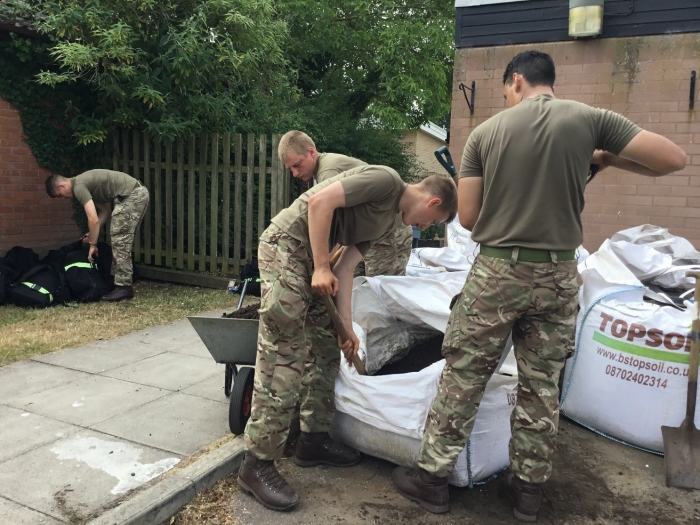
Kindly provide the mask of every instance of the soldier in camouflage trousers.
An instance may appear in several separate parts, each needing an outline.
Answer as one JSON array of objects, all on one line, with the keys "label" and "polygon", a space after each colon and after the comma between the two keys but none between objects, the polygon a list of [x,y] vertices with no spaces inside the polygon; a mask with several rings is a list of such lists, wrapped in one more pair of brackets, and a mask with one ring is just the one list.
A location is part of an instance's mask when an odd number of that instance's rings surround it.
[{"label": "soldier in camouflage trousers", "polygon": [[113,252],[112,273],[115,279],[115,286],[122,287],[132,286],[133,269],[132,262],[132,251],[135,233],[144,217],[149,201],[149,193],[146,187],[139,185],[125,198],[121,201],[116,201],[111,215],[110,228],[110,238]]},{"label": "soldier in camouflage trousers", "polygon": [[438,394],[432,405],[420,451],[419,466],[427,471],[440,477],[448,477],[473,427],[477,411],[487,383],[499,361],[505,342],[512,331],[519,376],[519,388],[516,406],[511,417],[510,468],[519,478],[532,483],[544,483],[551,474],[551,455],[555,449],[558,419],[558,377],[566,359],[573,353],[579,277],[575,260],[544,263],[518,262],[479,255],[452,310],[443,345],[443,353],[446,359]]},{"label": "soldier in camouflage trousers", "polygon": [[[294,411],[303,380],[300,420],[302,433],[327,433],[331,427],[335,411],[334,396],[334,381],[340,365],[340,355],[337,344],[337,335],[319,295],[313,291],[308,276],[312,274],[313,261],[300,241],[292,238],[272,224],[259,239],[258,258],[262,294],[261,298],[258,352],[254,390],[261,393],[255,397],[245,435],[246,446],[260,459],[271,460],[281,457],[289,429],[290,411]],[[313,374],[303,373],[307,359],[313,364]],[[266,414],[258,419],[257,414]]]},{"label": "soldier in camouflage trousers", "polygon": [[470,133],[462,155],[458,186],[460,223],[481,247],[461,294],[453,305],[443,345],[446,364],[427,421],[416,469],[397,468],[392,475],[397,491],[433,512],[449,511],[448,479],[457,457],[469,438],[486,385],[498,364],[504,342],[512,329],[518,372],[518,397],[511,419],[511,435],[506,490],[511,499],[516,519],[534,523],[542,500],[542,486],[552,473],[551,458],[555,448],[559,413],[558,378],[567,358],[573,353],[579,282],[574,250],[583,242],[582,217],[587,174],[592,163],[602,169],[609,165],[654,177],[685,167],[685,152],[666,139],[643,130],[621,115],[576,102],[559,100],[554,95],[555,67],[550,55],[532,50],[518,54],[507,66],[503,76],[506,109],[479,125]]},{"label": "soldier in camouflage trousers", "polygon": [[60,175],[51,175],[46,180],[46,191],[51,198],[76,198],[83,207],[87,219],[88,231],[81,240],[88,245],[88,261],[94,263],[98,255],[97,242],[100,230],[111,216],[110,232],[113,254],[111,271],[115,278],[115,289],[102,297],[103,301],[113,302],[131,299],[135,296],[132,284],[133,271],[131,253],[136,231],[145,214],[149,201],[149,191],[140,182],[126,173],[103,169],[93,169],[80,174],[72,178],[67,178]]},{"label": "soldier in camouflage trousers", "polygon": [[401,225],[378,240],[373,245],[355,269],[354,276],[363,276],[372,277],[381,275],[398,276],[405,275],[406,268],[412,248],[412,227]]}]

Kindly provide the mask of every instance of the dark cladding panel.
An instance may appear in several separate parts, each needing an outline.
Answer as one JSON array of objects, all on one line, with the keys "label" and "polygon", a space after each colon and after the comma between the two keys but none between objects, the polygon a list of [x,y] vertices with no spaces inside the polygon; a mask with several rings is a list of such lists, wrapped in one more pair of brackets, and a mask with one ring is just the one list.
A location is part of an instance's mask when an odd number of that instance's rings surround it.
[{"label": "dark cladding panel", "polygon": [[[483,47],[500,45],[573,40],[568,35],[569,0],[528,0],[516,2],[491,4],[473,7],[459,7],[456,11],[456,47]],[[611,38],[693,32],[700,32],[700,0],[605,0],[603,27],[603,33],[597,38]]]}]

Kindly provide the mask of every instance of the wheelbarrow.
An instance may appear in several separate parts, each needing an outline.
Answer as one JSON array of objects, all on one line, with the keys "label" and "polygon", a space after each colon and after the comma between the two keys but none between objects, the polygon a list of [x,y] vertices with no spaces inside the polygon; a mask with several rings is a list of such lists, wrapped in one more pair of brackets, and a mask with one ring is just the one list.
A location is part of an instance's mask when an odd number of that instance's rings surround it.
[{"label": "wheelbarrow", "polygon": [[[232,433],[238,435],[243,433],[251,412],[258,332],[258,319],[217,318],[201,316],[188,316],[189,321],[216,362],[225,364],[224,393],[229,398],[229,427]],[[245,292],[244,287],[238,307],[239,309]]]}]

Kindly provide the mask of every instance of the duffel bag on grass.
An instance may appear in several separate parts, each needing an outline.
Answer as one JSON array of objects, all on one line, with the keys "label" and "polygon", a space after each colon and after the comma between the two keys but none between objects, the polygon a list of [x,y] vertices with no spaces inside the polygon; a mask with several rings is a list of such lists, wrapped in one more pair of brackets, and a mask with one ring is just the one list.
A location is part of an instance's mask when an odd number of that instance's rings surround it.
[{"label": "duffel bag on grass", "polygon": [[74,300],[81,302],[90,302],[99,301],[102,296],[110,292],[112,288],[108,280],[104,277],[97,264],[93,264],[88,261],[88,252],[84,249],[80,249],[71,252],[66,255],[64,260],[65,280],[70,290],[71,295]]},{"label": "duffel bag on grass", "polygon": [[63,269],[47,264],[36,266],[23,275],[12,288],[12,300],[14,304],[21,307],[42,308],[64,303],[70,299],[69,291],[66,285]]}]

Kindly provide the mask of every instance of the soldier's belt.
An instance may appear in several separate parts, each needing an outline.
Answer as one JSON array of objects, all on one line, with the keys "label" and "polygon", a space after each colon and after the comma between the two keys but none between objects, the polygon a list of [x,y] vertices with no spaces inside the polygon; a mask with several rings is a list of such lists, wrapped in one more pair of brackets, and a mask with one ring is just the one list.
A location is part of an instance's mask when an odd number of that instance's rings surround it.
[{"label": "soldier's belt", "polygon": [[[518,252],[517,260],[523,262],[552,262],[552,253],[555,254],[557,261],[570,261],[575,259],[575,250],[557,251],[552,251],[519,247]],[[480,249],[480,254],[490,257],[509,260],[513,258],[514,247],[503,248],[493,247],[482,245]]]}]

